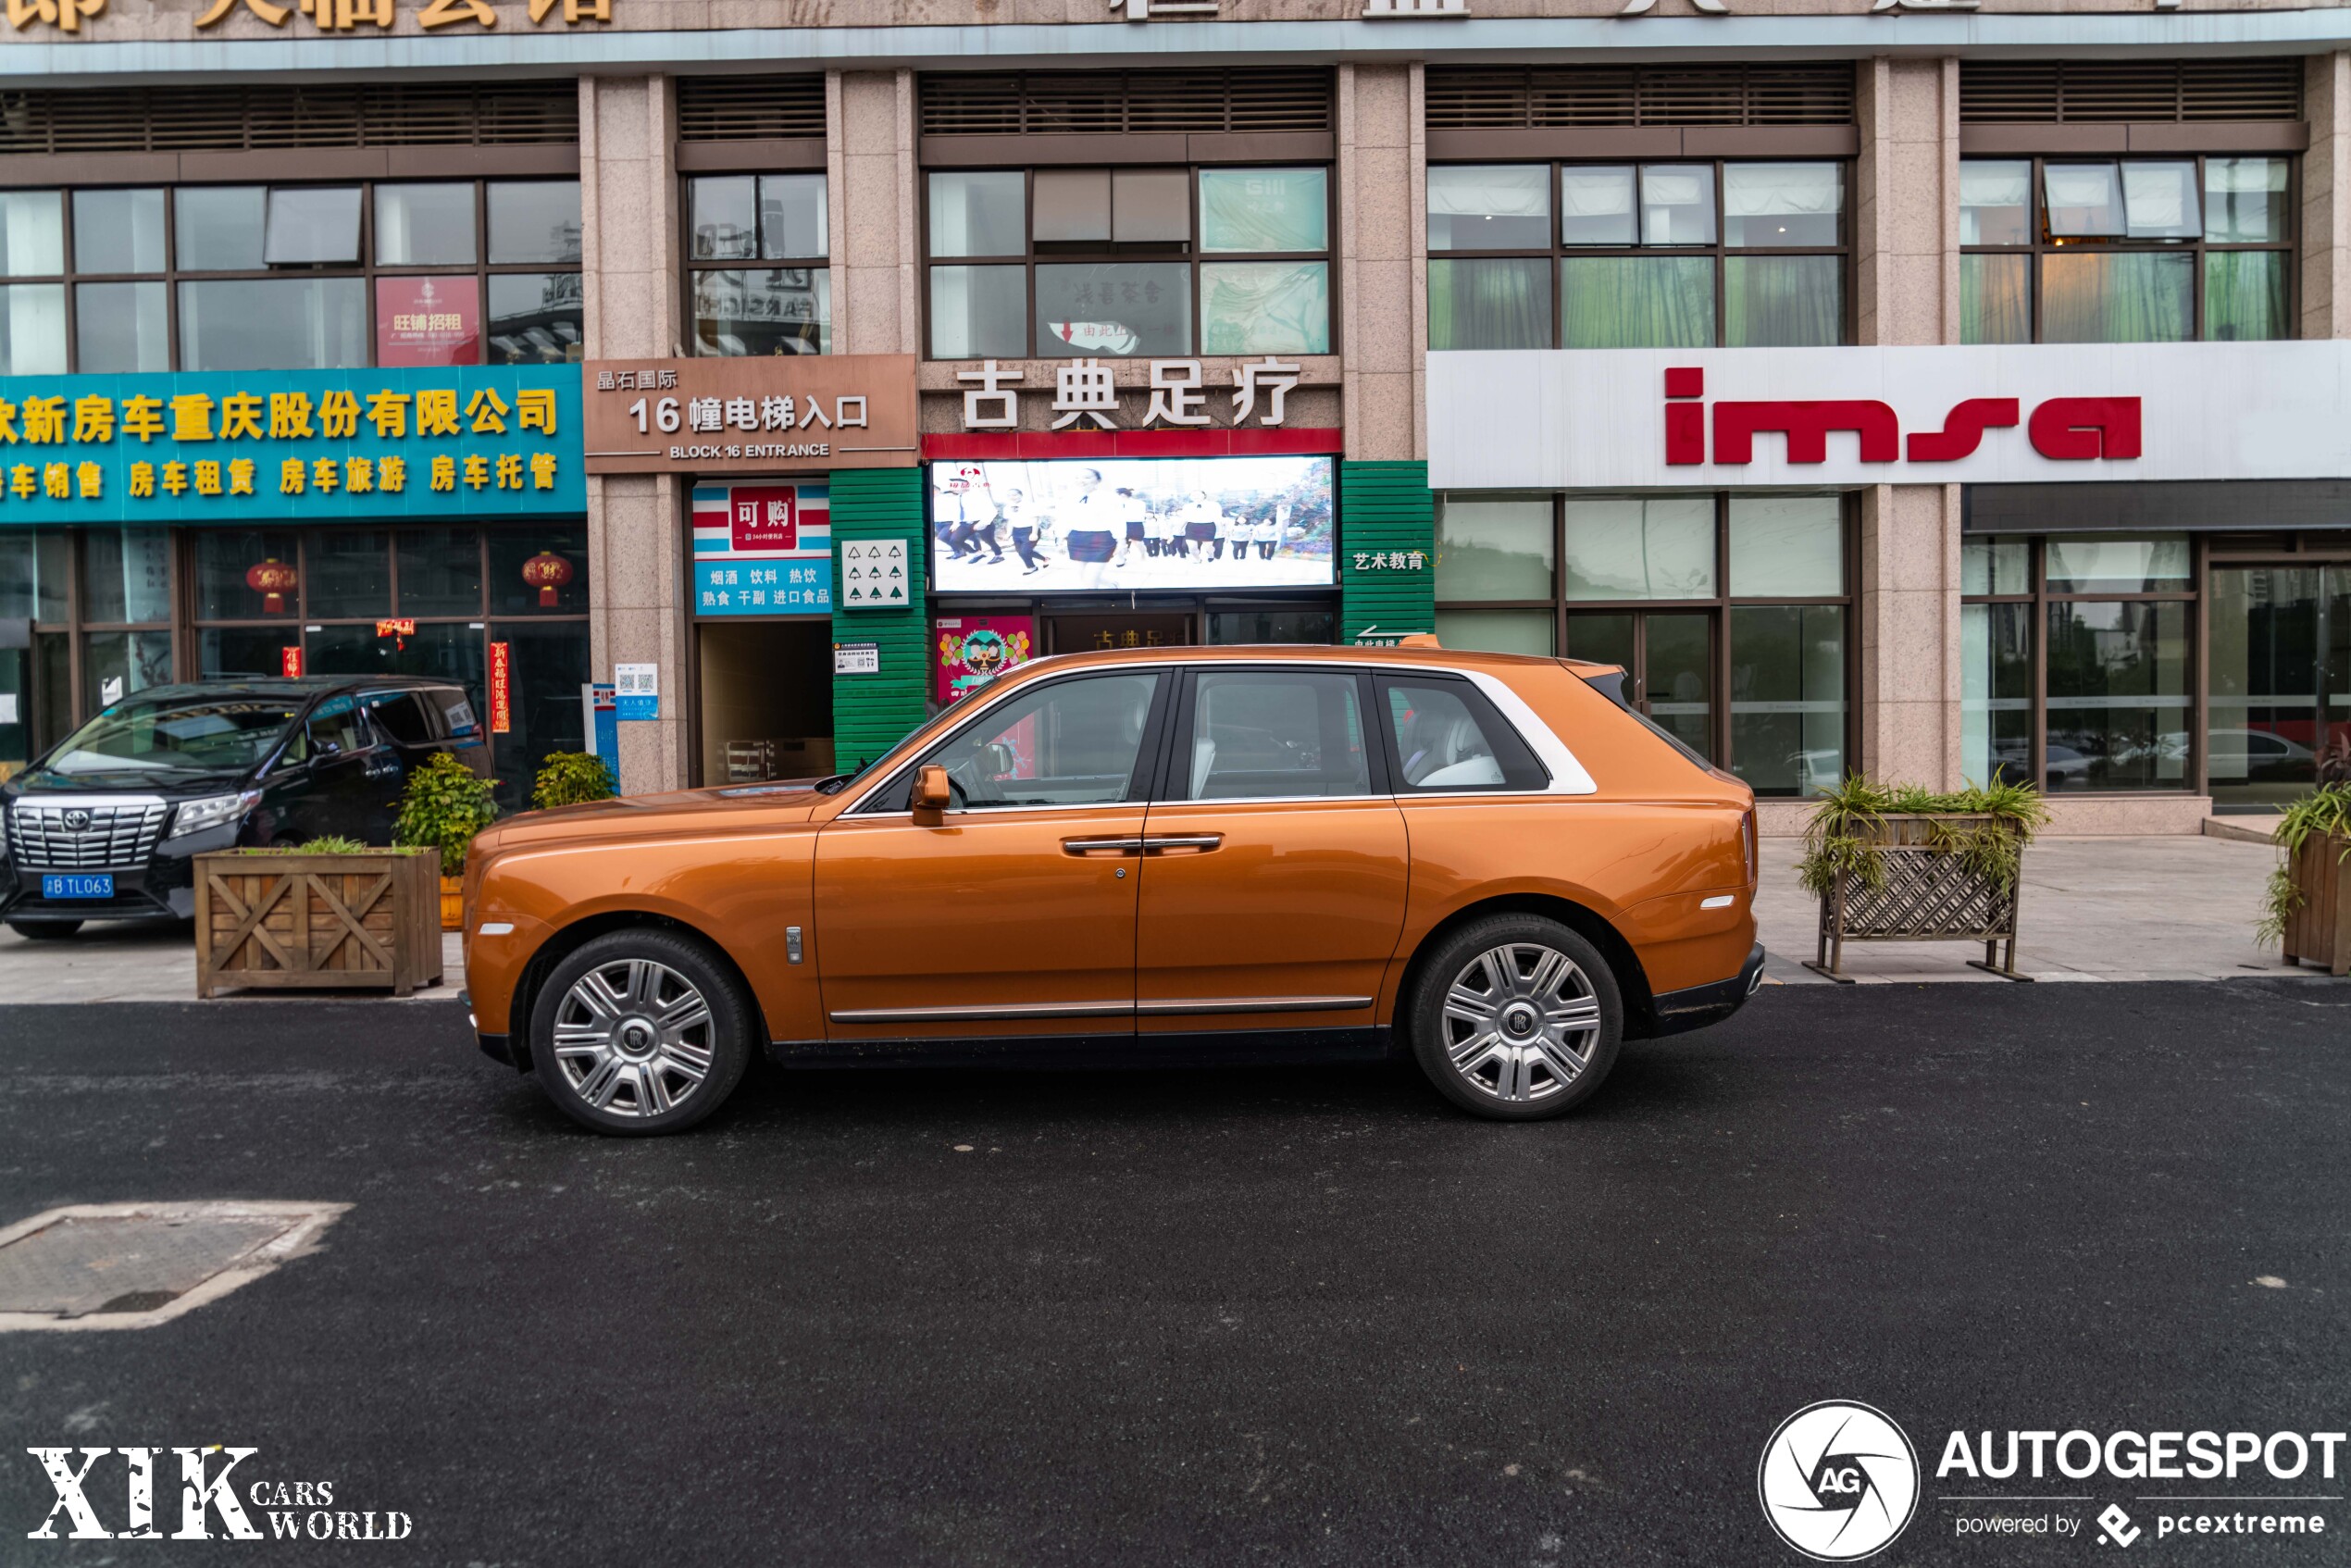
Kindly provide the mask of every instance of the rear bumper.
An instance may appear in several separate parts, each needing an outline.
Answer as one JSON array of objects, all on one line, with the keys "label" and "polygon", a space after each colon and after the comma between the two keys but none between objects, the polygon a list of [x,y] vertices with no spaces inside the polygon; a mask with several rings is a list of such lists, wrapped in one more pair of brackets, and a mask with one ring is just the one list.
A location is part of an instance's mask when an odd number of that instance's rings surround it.
[{"label": "rear bumper", "polygon": [[1736,1013],[1760,985],[1766,950],[1757,942],[1735,976],[1722,981],[1658,995],[1654,998],[1655,1035],[1661,1038],[1717,1024]]}]

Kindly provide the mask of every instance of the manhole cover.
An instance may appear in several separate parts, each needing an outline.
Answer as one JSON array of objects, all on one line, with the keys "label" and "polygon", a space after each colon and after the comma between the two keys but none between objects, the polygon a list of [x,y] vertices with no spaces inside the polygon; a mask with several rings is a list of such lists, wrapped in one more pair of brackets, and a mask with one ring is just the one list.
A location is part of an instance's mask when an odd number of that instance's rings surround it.
[{"label": "manhole cover", "polygon": [[44,1327],[130,1327],[161,1322],[224,1294],[313,1248],[318,1234],[349,1206],[341,1204],[215,1201],[147,1204],[85,1205],[57,1209],[0,1230],[0,1329]]}]

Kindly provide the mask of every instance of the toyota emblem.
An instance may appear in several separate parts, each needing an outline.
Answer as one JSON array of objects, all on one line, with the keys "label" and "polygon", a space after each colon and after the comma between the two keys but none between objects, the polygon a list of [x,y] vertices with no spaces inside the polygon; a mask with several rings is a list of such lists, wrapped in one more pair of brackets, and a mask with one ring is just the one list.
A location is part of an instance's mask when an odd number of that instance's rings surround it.
[{"label": "toyota emblem", "polygon": [[62,824],[67,830],[77,833],[88,830],[92,823],[92,814],[87,808],[68,808],[62,813]]}]

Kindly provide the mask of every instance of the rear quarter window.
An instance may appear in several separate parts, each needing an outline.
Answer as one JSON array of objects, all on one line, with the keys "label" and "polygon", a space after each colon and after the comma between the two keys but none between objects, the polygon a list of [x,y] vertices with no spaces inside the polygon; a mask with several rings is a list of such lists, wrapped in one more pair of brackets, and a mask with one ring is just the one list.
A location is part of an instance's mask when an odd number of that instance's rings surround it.
[{"label": "rear quarter window", "polygon": [[1377,683],[1383,723],[1390,748],[1389,770],[1397,795],[1475,791],[1537,792],[1549,788],[1549,777],[1524,740],[1473,682],[1455,676],[1381,676]]}]

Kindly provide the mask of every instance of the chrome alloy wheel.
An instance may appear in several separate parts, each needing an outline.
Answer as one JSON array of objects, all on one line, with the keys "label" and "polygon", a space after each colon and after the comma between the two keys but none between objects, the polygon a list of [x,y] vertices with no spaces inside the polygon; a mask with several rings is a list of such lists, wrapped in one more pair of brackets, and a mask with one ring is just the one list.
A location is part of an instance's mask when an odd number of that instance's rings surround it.
[{"label": "chrome alloy wheel", "polygon": [[694,1093],[708,1074],[713,1060],[712,1013],[702,992],[678,971],[648,959],[621,959],[590,969],[572,984],[555,1012],[554,1052],[566,1081],[589,1106],[614,1115],[647,1117],[672,1111]]},{"label": "chrome alloy wheel", "polygon": [[1445,1050],[1454,1068],[1468,1084],[1490,1098],[1513,1102],[1539,1101],[1563,1090],[1584,1072],[1599,1039],[1602,1021],[1599,1001],[1586,973],[1564,953],[1542,944],[1521,942],[1491,948],[1467,963],[1449,986],[1442,1010]]}]

